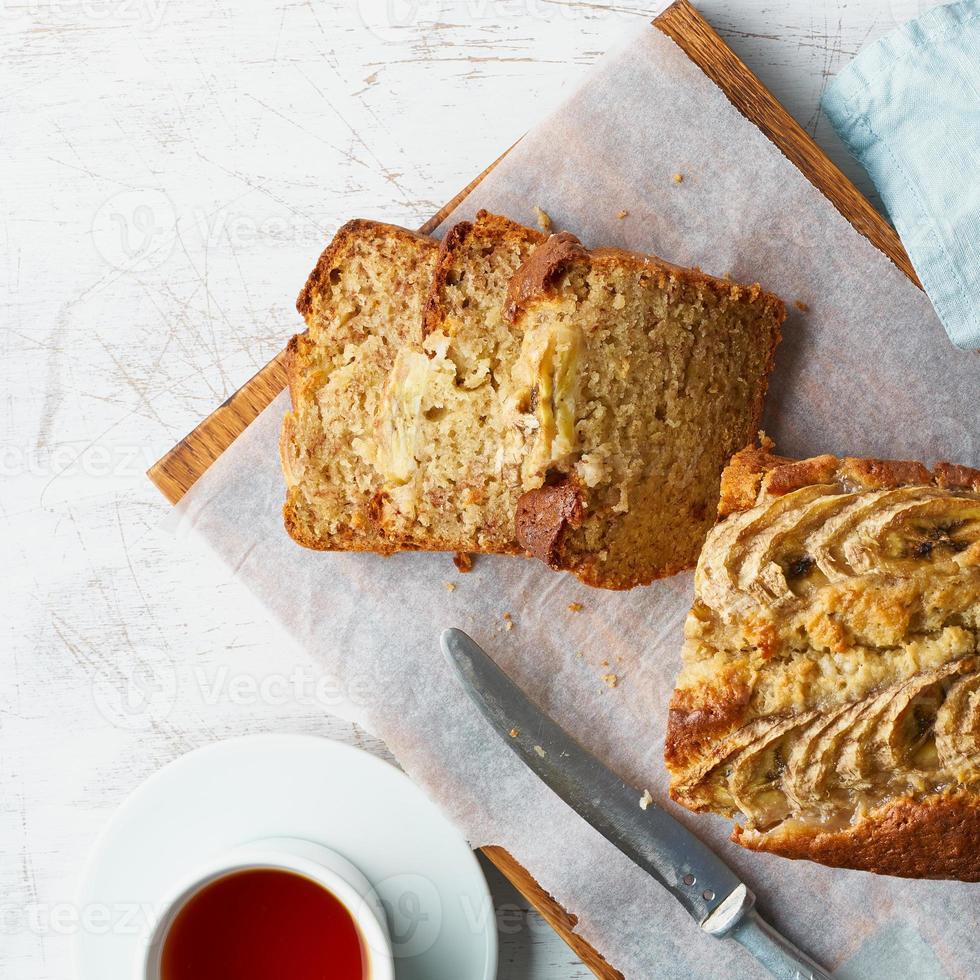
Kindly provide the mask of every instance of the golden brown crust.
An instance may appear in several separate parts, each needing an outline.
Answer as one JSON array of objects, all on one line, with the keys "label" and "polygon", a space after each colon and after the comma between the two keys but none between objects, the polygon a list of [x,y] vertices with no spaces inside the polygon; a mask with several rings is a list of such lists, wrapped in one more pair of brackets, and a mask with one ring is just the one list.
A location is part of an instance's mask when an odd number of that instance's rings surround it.
[{"label": "golden brown crust", "polygon": [[838,476],[840,482],[848,483],[867,490],[882,489],[893,489],[901,486],[918,485],[930,485],[933,481],[932,474],[923,464],[913,461],[869,459],[865,458],[845,457],[839,461]]},{"label": "golden brown crust", "polygon": [[297,298],[296,305],[298,312],[307,320],[313,311],[313,299],[324,287],[329,279],[330,273],[351,249],[353,243],[367,234],[376,233],[413,242],[418,241],[433,242],[430,238],[399,226],[391,225],[366,219],[353,219],[342,226],[336,233],[329,245],[324,249]]},{"label": "golden brown crust", "polygon": [[[688,285],[707,287],[720,296],[725,296],[737,301],[760,302],[770,308],[777,323],[785,321],[785,305],[779,297],[764,291],[758,283],[746,285],[708,275],[698,268],[688,268],[672,264],[658,257],[613,247],[586,249],[577,237],[568,232],[562,232],[551,236],[536,250],[513,278],[507,304],[507,316],[516,323],[525,307],[530,301],[551,295],[558,280],[573,262],[581,261],[603,265],[633,265],[661,277],[660,285],[666,285],[668,276]],[[772,357],[780,337],[777,328],[772,347]]]},{"label": "golden brown crust", "polygon": [[722,489],[718,515],[720,519],[751,508],[767,496],[783,496],[805,487],[823,483],[836,483],[853,490],[885,490],[908,486],[935,486],[941,489],[980,491],[980,470],[946,462],[938,462],[932,470],[917,461],[851,457],[839,458],[828,454],[795,461],[772,453],[773,443],[763,436],[760,446],[750,446],[733,456],[722,477]]},{"label": "golden brown crust", "polygon": [[511,279],[505,308],[507,318],[516,324],[528,302],[553,294],[558,278],[576,261],[588,262],[590,254],[581,243],[577,237],[568,232],[562,232],[551,236],[537,248]]},{"label": "golden brown crust", "polygon": [[961,465],[941,462],[936,464],[933,470],[936,484],[943,489],[962,489],[980,493],[980,470]]},{"label": "golden brown crust", "polygon": [[720,520],[732,513],[748,509],[754,505],[758,497],[763,478],[768,472],[783,464],[794,462],[788,458],[771,453],[774,443],[760,432],[760,445],[747,447],[733,456],[722,475],[718,514]]},{"label": "golden brown crust", "polygon": [[699,697],[695,691],[674,691],[670,704],[664,754],[669,767],[680,768],[687,765],[689,761],[702,755],[709,742],[733,729],[743,716],[749,703],[752,691],[750,685],[733,677],[727,685],[719,689],[719,696],[707,702]]},{"label": "golden brown crust", "polygon": [[966,790],[917,800],[908,797],[896,800],[869,814],[853,827],[835,833],[800,829],[774,834],[765,834],[736,827],[731,839],[746,848],[774,853],[788,858],[813,860],[833,867],[844,867],[900,877],[980,881],[980,794]]},{"label": "golden brown crust", "polygon": [[762,482],[762,491],[775,496],[782,496],[800,487],[833,482],[836,476],[838,460],[832,455],[822,455],[798,461],[790,461],[777,466],[766,474]]},{"label": "golden brown crust", "polygon": [[571,482],[567,480],[559,484],[546,486],[524,493],[518,501],[515,523],[517,542],[529,553],[556,569],[562,568],[561,553],[561,543],[567,529],[580,526],[585,515],[580,490]]}]

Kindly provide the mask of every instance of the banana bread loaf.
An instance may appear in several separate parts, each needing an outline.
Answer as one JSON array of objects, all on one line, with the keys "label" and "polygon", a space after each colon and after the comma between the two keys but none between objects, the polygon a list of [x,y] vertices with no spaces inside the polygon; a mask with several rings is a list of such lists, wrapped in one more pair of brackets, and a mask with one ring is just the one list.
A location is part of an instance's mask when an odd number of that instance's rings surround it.
[{"label": "banana bread loaf", "polygon": [[919,463],[822,456],[797,462],[779,457],[768,442],[737,454],[724,474],[718,525],[709,533],[696,573],[694,605],[686,623],[682,668],[670,708],[666,747],[672,797],[690,809],[713,811],[739,819],[732,838],[745,847],[828,864],[908,877],[980,879],[980,471],[943,463],[930,471]]}]

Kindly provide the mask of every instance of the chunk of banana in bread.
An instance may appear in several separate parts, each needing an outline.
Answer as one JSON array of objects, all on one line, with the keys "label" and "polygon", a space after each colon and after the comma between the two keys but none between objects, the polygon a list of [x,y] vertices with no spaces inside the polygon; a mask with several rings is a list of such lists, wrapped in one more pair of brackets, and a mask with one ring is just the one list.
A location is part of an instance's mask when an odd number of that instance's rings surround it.
[{"label": "chunk of banana in bread", "polygon": [[723,478],[719,523],[709,534],[696,571],[694,605],[686,624],[682,668],[671,704],[666,745],[672,797],[689,808],[737,817],[733,839],[748,848],[896,876],[980,879],[980,471],[943,463],[930,471],[918,463],[823,456],[796,462],[777,456],[768,442],[735,455]]}]

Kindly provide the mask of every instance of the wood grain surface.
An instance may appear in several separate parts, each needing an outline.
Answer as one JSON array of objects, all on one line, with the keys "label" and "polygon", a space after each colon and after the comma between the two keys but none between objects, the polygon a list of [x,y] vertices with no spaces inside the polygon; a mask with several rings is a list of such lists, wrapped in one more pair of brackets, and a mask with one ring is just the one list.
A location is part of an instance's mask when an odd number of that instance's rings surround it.
[{"label": "wood grain surface", "polygon": [[[909,259],[895,231],[727,45],[688,0],[677,0],[652,23],[675,41],[722,90],[739,111],[762,130],[860,233],[889,257],[909,278],[918,283]],[[176,504],[202,474],[286,386],[281,352],[150,468],[147,476],[172,504]],[[485,846],[481,852],[490,860],[558,933],[596,976],[608,980],[622,980],[622,974],[575,932],[576,916],[560,906],[504,848]],[[418,229],[423,233],[431,233],[504,156],[505,152]]]},{"label": "wood grain surface", "polygon": [[736,108],[756,125],[784,154],[834,205],[853,227],[889,257],[916,285],[920,285],[909,258],[897,233],[881,216],[864,196],[726,44],[688,0],[678,0],[654,21],[656,26],[675,41],[685,52],[724,92]]}]

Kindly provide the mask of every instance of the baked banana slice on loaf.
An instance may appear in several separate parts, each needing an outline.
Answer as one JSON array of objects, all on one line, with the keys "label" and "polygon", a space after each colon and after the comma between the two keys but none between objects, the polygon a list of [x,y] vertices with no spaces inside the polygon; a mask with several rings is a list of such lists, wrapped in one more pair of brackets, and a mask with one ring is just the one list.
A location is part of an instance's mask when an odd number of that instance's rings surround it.
[{"label": "baked banana slice on loaf", "polygon": [[374,427],[389,372],[401,347],[421,341],[421,320],[439,250],[438,242],[399,227],[357,219],[342,227],[322,254],[296,302],[309,332],[293,337],[289,344],[286,368],[293,410],[285,416],[279,449],[288,490],[283,516],[288,533],[303,546],[323,550],[367,550],[388,553],[398,549],[381,530],[375,516],[378,479],[371,457]]},{"label": "baked banana slice on loaf", "polygon": [[666,263],[657,258],[613,249],[586,250],[574,236],[563,232],[542,245],[512,279],[508,313],[523,346],[513,373],[511,394],[528,441],[521,467],[523,494],[516,513],[518,543],[554,568],[569,570],[589,585],[628,589],[694,565],[717,506],[720,477],[726,462],[756,432],[785,310],[781,301],[755,285],[746,286]]},{"label": "baked banana slice on loaf", "polygon": [[980,470],[940,463],[931,472],[919,463],[823,456],[796,462],[776,456],[769,442],[736,455],[723,477],[719,523],[709,535],[696,570],[694,605],[686,623],[683,664],[671,705],[666,743],[672,797],[690,809],[713,811],[739,819],[732,838],[747,848],[898,876],[980,881]]}]

